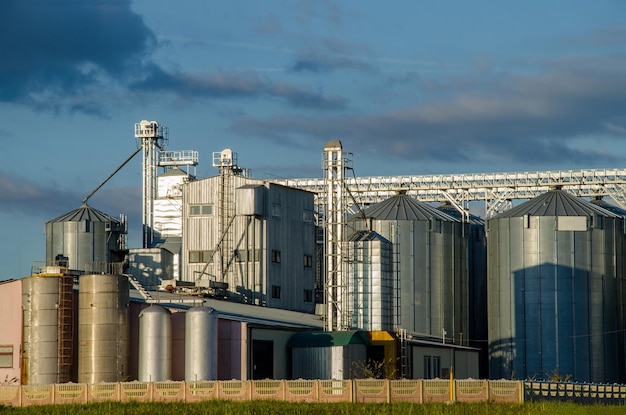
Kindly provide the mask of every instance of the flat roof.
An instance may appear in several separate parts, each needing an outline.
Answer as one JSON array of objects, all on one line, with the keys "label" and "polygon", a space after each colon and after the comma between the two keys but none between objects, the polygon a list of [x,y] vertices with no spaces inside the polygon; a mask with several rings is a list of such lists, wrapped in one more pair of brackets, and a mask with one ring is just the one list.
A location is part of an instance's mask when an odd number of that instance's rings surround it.
[{"label": "flat roof", "polygon": [[130,288],[130,301],[150,304],[157,304],[163,307],[180,309],[184,310],[201,305],[215,309],[218,314],[218,318],[249,323],[271,327],[296,328],[319,330],[324,329],[324,322],[318,315],[307,313],[266,307],[210,298],[168,293],[160,291],[149,291],[149,294],[156,300],[152,302],[146,301],[137,290]]}]

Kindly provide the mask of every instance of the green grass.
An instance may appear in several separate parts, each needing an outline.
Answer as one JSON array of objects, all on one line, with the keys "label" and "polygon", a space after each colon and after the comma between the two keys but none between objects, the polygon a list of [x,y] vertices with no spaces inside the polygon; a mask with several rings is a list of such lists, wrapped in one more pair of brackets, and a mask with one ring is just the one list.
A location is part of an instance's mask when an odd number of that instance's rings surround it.
[{"label": "green grass", "polygon": [[228,415],[279,415],[283,414],[306,415],[348,414],[353,415],[517,415],[619,415],[626,413],[626,408],[622,406],[581,405],[567,403],[490,404],[486,403],[470,404],[413,404],[407,403],[373,404],[335,403],[330,404],[316,403],[292,403],[276,401],[261,401],[239,402],[216,400],[196,403],[140,403],[136,402],[126,403],[108,402],[80,405],[56,405],[21,407],[12,407],[0,406],[0,414],[43,415],[137,415],[171,415],[221,414]]}]

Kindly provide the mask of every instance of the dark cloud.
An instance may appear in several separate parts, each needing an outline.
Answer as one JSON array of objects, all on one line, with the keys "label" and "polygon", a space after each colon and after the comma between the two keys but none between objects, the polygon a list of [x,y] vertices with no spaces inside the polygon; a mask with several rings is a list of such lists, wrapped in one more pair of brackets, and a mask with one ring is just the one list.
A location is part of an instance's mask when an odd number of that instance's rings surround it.
[{"label": "dark cloud", "polygon": [[278,116],[267,119],[244,119],[233,125],[234,131],[298,146],[305,141],[318,148],[323,142],[336,137],[347,143],[347,147],[395,159],[434,161],[453,163],[485,160],[534,164],[574,159],[580,163],[622,163],[616,155],[591,148],[581,148],[574,142],[577,138],[598,136],[623,139],[620,129],[626,125],[626,115],[622,112],[626,105],[626,74],[622,69],[626,63],[626,57],[613,57],[597,59],[572,59],[555,62],[543,68],[543,72],[521,76],[507,75],[489,79],[456,81],[453,89],[441,92],[441,99],[417,106],[364,116],[302,117]]},{"label": "dark cloud", "polygon": [[72,0],[5,0],[0,15],[0,53],[2,60],[0,67],[0,101],[34,104],[50,96],[57,98],[65,94],[74,95],[95,84],[103,77],[122,79],[129,77],[134,67],[141,63],[155,44],[155,36],[139,16],[131,10],[130,1]]},{"label": "dark cloud", "polygon": [[284,100],[294,107],[322,110],[334,110],[343,109],[348,105],[348,100],[338,95],[328,96],[322,93],[285,83],[274,83],[260,78],[256,73],[226,74],[218,73],[203,77],[190,75],[182,73],[170,73],[155,65],[151,65],[146,73],[145,78],[132,84],[131,88],[140,91],[166,91],[177,95],[183,98],[205,98],[209,99],[222,98],[276,98]]},{"label": "dark cloud", "polygon": [[[54,182],[44,184],[23,179],[0,171],[0,211],[11,213],[33,214],[45,217],[50,220],[81,206],[82,201],[88,192],[81,192],[62,188]],[[136,187],[111,189],[101,188],[89,201],[90,205],[114,217],[123,212],[135,221],[141,222],[141,189]]]}]

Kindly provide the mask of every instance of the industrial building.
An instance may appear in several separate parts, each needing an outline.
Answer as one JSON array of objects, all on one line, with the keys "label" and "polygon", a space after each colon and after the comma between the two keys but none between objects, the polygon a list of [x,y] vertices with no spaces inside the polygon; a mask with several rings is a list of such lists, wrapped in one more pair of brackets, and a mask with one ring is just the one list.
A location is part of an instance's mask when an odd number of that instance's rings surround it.
[{"label": "industrial building", "polygon": [[265,181],[252,179],[241,175],[232,151],[225,149],[217,163],[220,168],[220,175],[187,183],[183,188],[183,204],[182,281],[190,283],[197,287],[206,287],[210,294],[245,303],[310,313],[314,312],[315,270],[317,264],[314,213],[314,195],[310,192],[291,188]]},{"label": "industrial building", "polygon": [[[142,121],[134,129],[141,146],[118,169],[140,151],[143,155],[143,246],[126,246],[126,217],[114,218],[87,205],[88,199],[108,178],[83,200],[83,206],[46,223],[46,261],[22,279],[0,283],[0,322],[6,329],[0,336],[0,377],[27,384],[177,380],[295,378],[349,379],[373,373],[372,367],[383,367],[376,377],[422,378],[465,377],[517,378],[546,377],[555,371],[581,381],[623,382],[626,377],[624,357],[624,215],[606,210],[598,198],[609,195],[620,204],[626,200],[619,187],[626,184],[626,171],[552,173],[382,178],[350,178],[351,158],[338,139],[327,142],[322,157],[323,179],[258,180],[238,165],[237,154],[228,148],[213,154],[214,177],[196,177],[197,151],[165,151],[168,129],[154,121]],[[484,201],[488,222],[469,214],[470,201]],[[514,208],[511,200],[535,198]],[[581,199],[593,196],[594,204]]]}]

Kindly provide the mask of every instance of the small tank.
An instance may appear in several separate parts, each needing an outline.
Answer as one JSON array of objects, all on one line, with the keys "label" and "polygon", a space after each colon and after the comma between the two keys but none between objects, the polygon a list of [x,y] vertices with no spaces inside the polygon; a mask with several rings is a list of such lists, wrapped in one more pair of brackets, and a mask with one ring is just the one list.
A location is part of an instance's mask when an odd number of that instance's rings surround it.
[{"label": "small tank", "polygon": [[139,313],[139,350],[138,373],[138,380],[142,382],[153,382],[171,380],[172,358],[172,330],[171,313],[169,310],[157,305],[151,305]]},{"label": "small tank", "polygon": [[217,312],[212,308],[204,306],[196,306],[187,311],[185,325],[185,381],[215,380],[217,376]]},{"label": "small tank", "polygon": [[121,275],[103,274],[87,274],[80,276],[79,280],[78,351],[78,382],[91,384],[102,382],[115,382],[126,381],[128,376],[129,344],[129,282],[127,277]]}]

